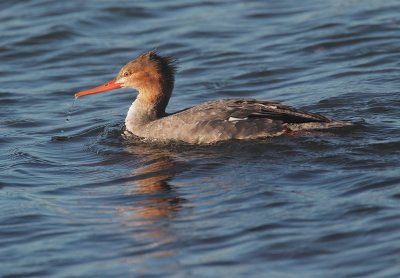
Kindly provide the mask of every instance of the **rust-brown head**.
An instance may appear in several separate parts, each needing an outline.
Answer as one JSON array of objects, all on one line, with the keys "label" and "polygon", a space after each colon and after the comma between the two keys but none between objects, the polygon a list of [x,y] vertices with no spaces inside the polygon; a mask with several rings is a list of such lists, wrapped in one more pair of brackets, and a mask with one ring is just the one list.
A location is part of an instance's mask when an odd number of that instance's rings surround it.
[{"label": "rust-brown head", "polygon": [[171,57],[164,57],[160,56],[154,51],[150,51],[136,58],[125,65],[114,79],[104,84],[94,88],[76,93],[74,97],[79,97],[103,92],[120,88],[133,88],[139,92],[139,98],[143,101],[153,103],[159,103],[161,102],[167,104],[172,92],[174,85],[174,76],[176,68],[176,60]]}]

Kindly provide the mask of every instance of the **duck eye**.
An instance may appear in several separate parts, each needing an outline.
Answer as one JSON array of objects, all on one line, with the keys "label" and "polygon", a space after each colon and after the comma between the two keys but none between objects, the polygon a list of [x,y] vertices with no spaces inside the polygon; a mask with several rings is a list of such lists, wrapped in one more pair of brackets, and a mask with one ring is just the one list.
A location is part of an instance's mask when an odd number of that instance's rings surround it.
[{"label": "duck eye", "polygon": [[123,75],[125,77],[126,77],[130,74],[128,72],[124,72]]}]

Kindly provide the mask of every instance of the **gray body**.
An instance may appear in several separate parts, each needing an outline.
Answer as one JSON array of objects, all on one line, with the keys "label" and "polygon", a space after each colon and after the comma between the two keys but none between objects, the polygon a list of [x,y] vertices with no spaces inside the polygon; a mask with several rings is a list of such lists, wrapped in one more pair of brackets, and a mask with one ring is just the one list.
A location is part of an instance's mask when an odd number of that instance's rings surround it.
[{"label": "gray body", "polygon": [[126,129],[131,133],[139,137],[162,141],[173,140],[181,141],[193,144],[209,144],[224,140],[237,139],[245,140],[278,136],[288,132],[307,130],[314,130],[345,126],[349,122],[335,121],[318,114],[301,111],[277,102],[267,101],[260,101],[253,99],[230,99],[226,100],[209,101],[193,107],[171,114],[166,114],[161,117],[156,118],[157,113],[142,106],[139,101],[134,102],[129,111],[125,123]]}]

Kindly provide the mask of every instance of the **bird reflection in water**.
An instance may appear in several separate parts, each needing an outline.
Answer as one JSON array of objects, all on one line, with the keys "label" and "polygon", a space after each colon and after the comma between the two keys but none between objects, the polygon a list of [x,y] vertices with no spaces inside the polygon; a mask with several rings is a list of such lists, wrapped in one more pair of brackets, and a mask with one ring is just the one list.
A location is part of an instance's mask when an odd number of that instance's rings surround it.
[{"label": "bird reflection in water", "polygon": [[135,200],[132,206],[124,207],[119,210],[122,213],[135,213],[135,218],[141,219],[146,223],[151,223],[157,219],[168,218],[172,217],[180,209],[184,199],[180,198],[177,193],[175,187],[168,182],[179,172],[182,171],[182,162],[178,162],[174,157],[173,153],[159,148],[146,146],[146,145],[135,144],[126,146],[126,150],[130,153],[134,155],[140,156],[141,163],[132,170],[131,174],[134,179],[130,179],[129,185],[134,187],[126,191],[126,194],[144,197],[139,200]]},{"label": "bird reflection in water", "polygon": [[[171,221],[182,207],[182,204],[185,200],[179,196],[174,186],[170,184],[170,180],[185,167],[176,160],[173,153],[161,149],[137,144],[126,146],[127,151],[133,155],[138,156],[141,161],[140,165],[135,167],[131,172],[132,178],[127,185],[131,188],[125,192],[130,196],[135,196],[134,200],[122,207],[118,208],[118,215],[125,226],[133,230],[135,239],[145,243],[149,243],[158,247],[148,256],[154,258],[161,257],[171,257],[176,253],[169,243],[178,241],[177,236],[169,229]],[[138,258],[135,255],[135,262]]]},{"label": "bird reflection in water", "polygon": [[137,215],[144,220],[150,220],[160,218],[166,218],[173,217],[173,214],[178,211],[181,206],[183,199],[178,196],[174,187],[169,184],[169,180],[176,174],[177,163],[170,157],[160,156],[158,157],[153,157],[137,168],[132,172],[138,180],[135,183],[137,188],[127,191],[128,194],[132,194],[146,196],[146,199],[136,201],[134,210]]}]

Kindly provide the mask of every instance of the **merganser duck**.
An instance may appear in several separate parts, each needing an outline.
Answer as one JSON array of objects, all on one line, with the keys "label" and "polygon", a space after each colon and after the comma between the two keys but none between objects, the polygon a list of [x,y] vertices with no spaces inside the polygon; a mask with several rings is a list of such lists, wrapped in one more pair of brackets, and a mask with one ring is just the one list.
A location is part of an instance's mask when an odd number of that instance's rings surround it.
[{"label": "merganser duck", "polygon": [[176,60],[171,57],[162,57],[155,51],[150,51],[125,64],[114,79],[98,87],[76,93],[74,97],[79,97],[120,88],[131,88],[138,91],[138,95],[130,107],[125,120],[125,128],[128,133],[146,139],[166,141],[170,140],[181,141],[192,144],[209,144],[232,139],[248,140],[278,136],[295,132],[326,129],[330,128],[346,126],[352,123],[345,121],[337,121],[318,114],[299,110],[274,101],[265,101],[253,99],[232,99],[208,101],[196,106],[173,113],[166,113],[166,108],[173,90]]}]

